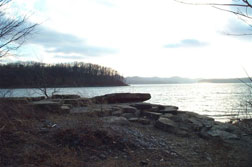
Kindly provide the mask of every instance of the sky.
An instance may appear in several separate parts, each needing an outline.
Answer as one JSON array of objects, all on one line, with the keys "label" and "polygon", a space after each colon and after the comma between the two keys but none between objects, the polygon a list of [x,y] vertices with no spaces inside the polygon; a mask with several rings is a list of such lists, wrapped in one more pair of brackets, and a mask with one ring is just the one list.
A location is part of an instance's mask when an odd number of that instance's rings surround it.
[{"label": "sky", "polygon": [[194,78],[233,78],[246,76],[244,69],[252,76],[252,71],[250,50],[252,42],[252,36],[240,36],[226,35],[229,33],[239,33],[250,32],[252,28],[246,24],[234,15],[214,8],[210,6],[190,5],[181,4],[172,0],[73,0],[14,0],[11,9],[20,15],[28,15],[31,22],[40,24],[32,35],[27,40],[16,56],[5,57],[5,61],[37,61],[45,63],[52,63],[73,62],[77,61],[97,64],[115,69],[123,76],[162,77],[169,77],[176,76]]}]

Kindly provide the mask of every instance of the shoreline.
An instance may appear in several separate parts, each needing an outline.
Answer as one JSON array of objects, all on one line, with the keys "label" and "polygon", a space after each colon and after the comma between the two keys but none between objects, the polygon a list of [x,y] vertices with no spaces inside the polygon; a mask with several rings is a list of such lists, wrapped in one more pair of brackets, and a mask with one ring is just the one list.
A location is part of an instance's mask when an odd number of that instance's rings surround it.
[{"label": "shoreline", "polygon": [[[220,114],[211,114],[212,110],[208,115],[206,112],[199,111],[187,110],[184,109],[183,111],[191,111],[204,116],[213,118],[214,119],[217,121],[222,122],[228,122],[239,119],[251,119],[252,117],[252,113],[250,114],[243,112],[239,111],[239,113],[235,112],[236,111],[228,112],[221,112]],[[0,97],[0,101],[2,98],[7,99],[5,98],[14,99],[18,99],[27,98],[29,99],[34,98],[38,98],[43,97],[41,98],[46,98],[41,91],[40,93],[38,89],[38,93],[37,91],[31,95],[31,93],[27,93],[27,95],[25,96],[16,96],[18,95],[12,96],[12,95],[10,96]],[[62,87],[63,89],[66,88],[72,88],[76,89],[81,88],[98,88],[95,86],[91,86],[93,87]],[[34,89],[34,91],[38,88],[16,88],[13,90],[20,90],[24,89],[25,90]],[[155,103],[148,100],[148,103],[150,103],[158,105],[167,105],[160,102]],[[111,86],[107,88],[120,87],[126,87],[131,86],[129,85],[127,86]],[[88,97],[82,96],[79,97],[83,98],[87,98],[91,99],[95,97],[95,96]],[[67,93],[64,95],[71,95],[71,93]],[[106,88],[107,86],[103,87],[100,88]],[[47,88],[50,89],[54,89],[52,88]],[[241,114],[240,116],[238,115]],[[99,85],[98,87],[100,87]],[[60,87],[59,89],[61,89]],[[8,90],[7,88],[6,90]],[[214,112],[216,113],[216,111]]]},{"label": "shoreline", "polygon": [[[247,124],[242,124],[246,121],[235,124],[217,122],[212,119],[192,112],[180,111],[178,107],[172,106],[152,104],[143,102],[151,97],[147,94],[143,94],[122,93],[120,94],[112,94],[90,98],[82,98],[77,95],[55,95],[49,99],[41,98],[26,98],[6,101],[0,100],[0,110],[5,111],[0,113],[0,117],[4,120],[0,124],[0,132],[2,140],[0,144],[0,156],[3,157],[0,161],[0,165],[5,166],[20,166],[26,164],[34,165],[57,166],[83,166],[98,167],[102,165],[106,167],[111,167],[119,165],[123,167],[130,166],[142,167],[143,166],[179,166],[183,167],[198,166],[243,166],[248,167],[252,165],[251,154],[252,156],[252,129],[247,129]],[[8,150],[10,154],[5,154],[2,150]],[[252,127],[252,120],[247,121]],[[18,120],[10,122],[7,120]],[[13,137],[8,134],[15,134]],[[15,154],[16,158],[12,159]],[[6,111],[8,115],[4,115]]]}]

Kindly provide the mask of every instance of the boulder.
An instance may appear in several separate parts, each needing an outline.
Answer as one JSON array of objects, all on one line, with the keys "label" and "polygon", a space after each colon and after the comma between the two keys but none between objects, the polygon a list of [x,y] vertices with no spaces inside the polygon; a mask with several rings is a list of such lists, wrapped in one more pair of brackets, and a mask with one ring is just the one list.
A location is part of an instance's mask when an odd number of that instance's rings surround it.
[{"label": "boulder", "polygon": [[[91,104],[91,100],[87,98],[81,98],[77,99],[64,99],[63,102],[64,104],[68,104],[76,107],[85,107]],[[56,98],[55,100],[57,100]]]},{"label": "boulder", "polygon": [[128,113],[136,113],[138,110],[134,107],[132,107],[128,105],[116,105],[116,107],[120,109],[121,110],[123,111],[121,112]]},{"label": "boulder", "polygon": [[70,109],[68,109],[65,107],[62,108],[62,107],[61,103],[57,102],[55,102],[47,100],[41,100],[43,101],[38,101],[29,103],[29,105],[33,107],[38,109],[42,109],[42,110],[54,113],[69,113],[70,111]]},{"label": "boulder", "polygon": [[71,94],[55,94],[54,96],[53,94],[51,98],[54,99],[78,99],[81,97],[79,95]]},{"label": "boulder", "polygon": [[64,99],[63,103],[69,105],[73,105],[71,106],[77,107],[81,106],[80,103],[81,102],[77,99]]},{"label": "boulder", "polygon": [[70,113],[71,107],[68,105],[62,105],[60,108],[63,112],[68,113]]},{"label": "boulder", "polygon": [[226,140],[239,139],[239,137],[235,134],[222,130],[218,129],[212,129],[210,130],[206,133],[212,137],[218,137],[225,141]]},{"label": "boulder", "polygon": [[134,107],[140,110],[148,110],[152,109],[152,104],[148,103],[137,103],[135,104],[131,104],[130,106]]},{"label": "boulder", "polygon": [[120,110],[116,110],[111,112],[113,113],[110,115],[115,116],[121,116],[123,113],[124,112]]},{"label": "boulder", "polygon": [[113,112],[112,108],[106,107],[101,108],[97,106],[93,106],[95,107],[75,107],[70,110],[70,113],[73,114],[83,114],[89,116],[100,116],[98,117],[111,116],[112,114],[112,110]]},{"label": "boulder", "polygon": [[141,116],[146,117],[150,119],[155,120],[159,119],[159,118],[162,114],[163,113],[158,113],[146,111],[142,111],[141,114]]},{"label": "boulder", "polygon": [[200,115],[196,113],[190,112],[181,112],[184,114],[188,115],[187,121],[188,121],[194,125],[198,127],[204,127],[208,129],[210,129],[214,124],[215,123],[213,118],[208,117],[203,115]]},{"label": "boulder", "polygon": [[188,118],[188,120],[192,125],[193,129],[198,130],[202,128],[203,126],[204,128],[204,124],[199,120],[192,117],[193,118]]},{"label": "boulder", "polygon": [[144,125],[148,125],[152,122],[148,119],[142,118],[132,118],[128,119],[130,122],[134,122],[139,123]]},{"label": "boulder", "polygon": [[176,132],[174,131],[178,129],[178,125],[173,121],[172,120],[167,118],[162,117],[158,119],[155,124],[155,127],[162,130],[170,132]]},{"label": "boulder", "polygon": [[100,103],[108,104],[121,103],[127,103],[142,102],[150,99],[151,97],[151,95],[147,93],[116,93],[112,94],[108,94],[103,96],[97,96],[91,99],[95,103],[101,104]]},{"label": "boulder", "polygon": [[163,117],[171,119],[174,115],[169,113],[165,113],[167,114],[163,114],[162,117]]},{"label": "boulder", "polygon": [[225,123],[216,122],[215,125],[210,129],[217,129],[225,131],[232,133],[239,133],[240,131],[238,127],[234,125],[226,123],[224,124]]},{"label": "boulder", "polygon": [[138,116],[134,113],[124,113],[120,116],[124,117],[128,119],[132,118],[136,118]]},{"label": "boulder", "polygon": [[153,106],[153,109],[160,110],[164,110],[166,106],[164,105],[156,104],[151,105]]},{"label": "boulder", "polygon": [[29,97],[26,99],[30,102],[36,101],[40,101],[46,99],[46,97],[44,96],[39,96],[37,97]]},{"label": "boulder", "polygon": [[178,107],[176,106],[165,106],[165,108],[160,110],[154,111],[157,112],[162,113],[166,113],[177,114],[178,112]]}]

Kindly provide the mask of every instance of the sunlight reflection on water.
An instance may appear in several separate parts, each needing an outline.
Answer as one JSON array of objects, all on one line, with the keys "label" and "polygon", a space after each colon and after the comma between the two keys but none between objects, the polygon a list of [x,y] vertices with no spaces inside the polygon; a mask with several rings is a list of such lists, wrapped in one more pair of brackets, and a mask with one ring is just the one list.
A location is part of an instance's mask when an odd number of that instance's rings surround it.
[{"label": "sunlight reflection on water", "polygon": [[[170,105],[174,105],[178,106],[181,110],[197,112],[197,113],[210,116],[216,119],[222,121],[234,117],[234,114],[245,109],[241,105],[244,101],[250,97],[250,92],[247,86],[243,84],[226,84],[199,83],[197,84],[166,84],[144,85],[135,85],[120,87],[94,87],[72,88],[61,88],[59,93],[79,94],[84,97],[90,97],[112,93],[130,92],[133,93],[150,93],[152,97],[148,102],[157,104]],[[37,96],[40,94],[32,89],[17,89],[13,92],[13,96]]]}]

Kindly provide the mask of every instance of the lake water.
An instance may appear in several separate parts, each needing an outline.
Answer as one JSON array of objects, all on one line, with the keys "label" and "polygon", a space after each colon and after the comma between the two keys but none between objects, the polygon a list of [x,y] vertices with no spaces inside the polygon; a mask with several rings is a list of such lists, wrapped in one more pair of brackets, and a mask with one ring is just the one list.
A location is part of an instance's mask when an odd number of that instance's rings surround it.
[{"label": "lake water", "polygon": [[[178,106],[180,110],[188,111],[192,111],[200,114],[209,116],[214,118],[219,121],[226,121],[231,118],[241,117],[245,117],[249,115],[243,113],[245,112],[246,106],[244,106],[246,100],[251,99],[251,93],[249,88],[244,84],[235,84],[227,83],[223,84],[209,83],[199,83],[195,84],[164,84],[142,85],[135,85],[120,87],[93,87],[71,88],[59,88],[60,93],[75,94],[79,94],[84,97],[90,97],[112,93],[130,92],[133,93],[150,93],[152,97],[148,102],[158,104],[169,105],[173,105]],[[11,94],[11,96],[36,96],[41,95],[40,92],[35,89],[15,89]],[[6,91],[6,90],[0,88],[0,94]]]}]

